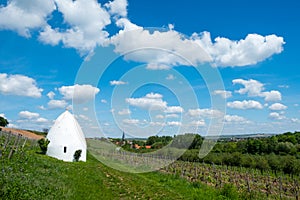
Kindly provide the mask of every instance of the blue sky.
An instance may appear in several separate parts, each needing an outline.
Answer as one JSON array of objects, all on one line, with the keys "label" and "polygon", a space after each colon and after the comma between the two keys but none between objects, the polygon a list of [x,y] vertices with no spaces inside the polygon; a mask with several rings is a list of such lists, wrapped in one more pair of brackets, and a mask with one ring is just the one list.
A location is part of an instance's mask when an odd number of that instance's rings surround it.
[{"label": "blue sky", "polygon": [[[102,136],[119,137],[123,129],[129,136],[142,137],[152,135],[172,135],[187,132],[197,132],[203,135],[212,133],[231,134],[262,133],[277,133],[300,130],[300,96],[299,92],[300,76],[298,53],[300,29],[299,1],[284,1],[198,1],[194,0],[178,1],[134,1],[118,0],[110,1],[78,0],[29,0],[25,2],[20,0],[0,1],[0,115],[8,119],[11,127],[40,130],[51,127],[57,116],[67,108],[72,109],[87,137]],[[84,69],[88,70],[88,74],[83,75]]]}]

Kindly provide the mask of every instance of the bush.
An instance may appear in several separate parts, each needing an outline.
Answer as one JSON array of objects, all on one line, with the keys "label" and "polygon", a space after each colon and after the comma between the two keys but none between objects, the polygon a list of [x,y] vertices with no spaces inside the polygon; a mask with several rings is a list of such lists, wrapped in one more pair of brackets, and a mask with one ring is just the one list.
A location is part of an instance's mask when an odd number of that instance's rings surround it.
[{"label": "bush", "polygon": [[287,174],[296,175],[300,173],[300,161],[298,160],[294,157],[290,156],[286,156],[283,160],[284,165],[283,168],[283,172]]},{"label": "bush", "polygon": [[38,143],[40,147],[41,151],[41,153],[45,155],[46,154],[48,145],[50,142],[48,139],[43,138],[39,140],[38,139]]},{"label": "bush", "polygon": [[257,161],[255,161],[256,163],[256,169],[259,169],[263,175],[263,172],[270,169],[270,167],[268,162],[269,161],[264,158],[266,157],[261,156],[257,156],[255,160]]},{"label": "bush", "polygon": [[74,161],[77,162],[78,162],[80,157],[81,157],[82,150],[77,150],[76,152],[75,150],[74,157]]}]

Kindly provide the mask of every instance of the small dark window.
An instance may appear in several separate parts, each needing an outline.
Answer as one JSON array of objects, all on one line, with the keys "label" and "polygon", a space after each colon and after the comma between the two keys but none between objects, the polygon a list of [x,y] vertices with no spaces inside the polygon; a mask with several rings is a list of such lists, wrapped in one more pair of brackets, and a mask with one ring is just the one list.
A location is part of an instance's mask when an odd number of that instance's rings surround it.
[{"label": "small dark window", "polygon": [[64,153],[68,152],[67,151],[67,147],[65,145],[64,149]]}]

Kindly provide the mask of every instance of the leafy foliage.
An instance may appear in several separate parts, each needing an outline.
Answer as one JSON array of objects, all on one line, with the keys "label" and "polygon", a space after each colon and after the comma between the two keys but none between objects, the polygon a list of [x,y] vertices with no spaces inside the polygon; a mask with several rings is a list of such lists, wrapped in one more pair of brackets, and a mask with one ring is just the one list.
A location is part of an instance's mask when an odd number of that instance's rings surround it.
[{"label": "leafy foliage", "polygon": [[157,148],[160,148],[166,145],[172,141],[172,137],[170,136],[151,136],[147,139],[146,144],[147,145],[152,145]]},{"label": "leafy foliage", "polygon": [[74,158],[75,162],[78,162],[81,156],[82,150],[76,150],[74,154]]},{"label": "leafy foliage", "polygon": [[48,144],[51,142],[47,139],[41,138],[43,139],[38,140],[38,143],[40,147],[41,151],[42,154],[46,154],[48,146]]},{"label": "leafy foliage", "polygon": [[[205,158],[201,159],[198,158],[198,151],[195,151],[196,147],[192,145],[189,150],[184,153],[178,160],[191,161],[204,162],[212,164],[212,163],[220,165],[249,167],[247,168],[259,169],[262,173],[265,171],[272,170],[276,174],[281,171],[287,174],[296,175],[300,175],[300,132],[291,133],[290,132],[279,135],[277,135],[267,138],[255,138],[247,139],[218,141],[211,152]],[[192,144],[195,143],[196,136]],[[199,143],[203,141],[198,139]]]},{"label": "leafy foliage", "polygon": [[5,127],[9,124],[9,123],[6,118],[0,116],[0,126]]}]

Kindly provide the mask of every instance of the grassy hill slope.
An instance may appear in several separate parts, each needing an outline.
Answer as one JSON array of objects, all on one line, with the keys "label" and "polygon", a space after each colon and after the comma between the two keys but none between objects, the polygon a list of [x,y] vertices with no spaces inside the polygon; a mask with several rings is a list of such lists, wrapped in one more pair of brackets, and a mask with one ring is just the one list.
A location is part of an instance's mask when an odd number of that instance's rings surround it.
[{"label": "grassy hill slope", "polygon": [[226,196],[233,200],[236,194],[235,192],[221,191],[215,189],[198,183],[190,183],[180,178],[155,172],[142,174],[125,173],[106,167],[92,156],[88,154],[88,161],[85,163],[81,162],[75,163],[67,163],[36,153],[37,149],[16,153],[10,161],[5,158],[0,158],[0,199],[226,199]]},{"label": "grassy hill slope", "polygon": [[215,199],[222,198],[221,192],[200,184],[193,184],[174,176],[162,174],[157,172],[142,174],[134,174],[121,172],[107,167],[102,164],[89,154],[87,163],[80,162],[76,163],[67,163],[36,153],[34,149],[24,152],[17,152],[10,161],[2,157],[0,160],[1,164],[0,171],[0,199]]}]

